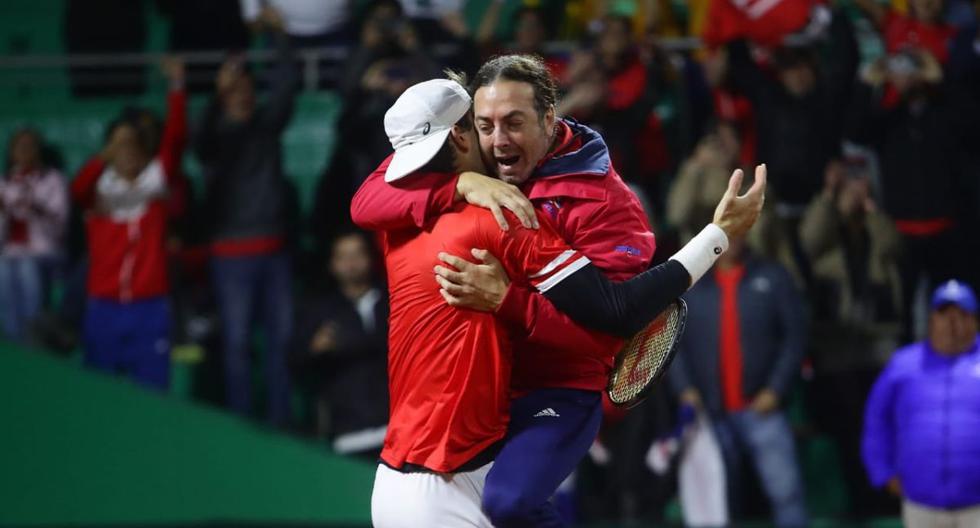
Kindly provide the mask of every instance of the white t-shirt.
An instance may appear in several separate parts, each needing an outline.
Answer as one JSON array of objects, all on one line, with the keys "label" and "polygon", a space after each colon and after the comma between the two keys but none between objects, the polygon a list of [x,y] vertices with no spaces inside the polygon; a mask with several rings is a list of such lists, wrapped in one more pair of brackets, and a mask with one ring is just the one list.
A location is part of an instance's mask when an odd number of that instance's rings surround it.
[{"label": "white t-shirt", "polygon": [[243,19],[247,22],[251,22],[258,18],[263,5],[267,4],[279,11],[285,21],[286,31],[289,35],[304,36],[311,36],[325,33],[338,29],[348,21],[351,11],[348,0],[240,0],[241,11]]}]

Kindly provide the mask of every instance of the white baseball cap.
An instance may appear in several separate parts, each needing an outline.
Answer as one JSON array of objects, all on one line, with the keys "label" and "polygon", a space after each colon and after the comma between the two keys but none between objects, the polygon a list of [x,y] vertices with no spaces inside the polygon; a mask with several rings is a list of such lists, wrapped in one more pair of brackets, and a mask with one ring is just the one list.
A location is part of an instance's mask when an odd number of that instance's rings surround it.
[{"label": "white baseball cap", "polygon": [[385,182],[391,182],[410,174],[428,163],[440,150],[457,121],[469,111],[472,103],[471,97],[459,83],[446,79],[435,79],[416,84],[408,88],[387,111],[384,118],[385,130],[395,153],[385,173]]}]

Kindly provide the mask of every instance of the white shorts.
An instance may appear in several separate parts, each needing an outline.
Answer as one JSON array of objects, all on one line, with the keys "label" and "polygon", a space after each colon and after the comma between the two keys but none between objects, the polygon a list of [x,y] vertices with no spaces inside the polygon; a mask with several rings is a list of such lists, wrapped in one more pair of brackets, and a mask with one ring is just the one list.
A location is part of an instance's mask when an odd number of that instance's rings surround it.
[{"label": "white shorts", "polygon": [[371,504],[373,527],[378,528],[459,528],[463,527],[492,528],[492,524],[482,510],[481,503],[486,476],[492,466],[491,462],[475,471],[451,474],[415,473],[401,473],[380,463],[377,469]]},{"label": "white shorts", "polygon": [[980,506],[966,507],[955,510],[942,510],[914,503],[906,499],[903,503],[902,513],[903,523],[906,528],[975,528],[980,527]]}]

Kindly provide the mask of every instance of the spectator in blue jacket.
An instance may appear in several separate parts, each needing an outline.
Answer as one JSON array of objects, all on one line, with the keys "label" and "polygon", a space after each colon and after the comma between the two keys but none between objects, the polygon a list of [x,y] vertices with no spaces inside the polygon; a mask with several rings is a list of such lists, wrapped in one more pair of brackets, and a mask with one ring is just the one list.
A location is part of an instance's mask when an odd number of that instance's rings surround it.
[{"label": "spectator in blue jacket", "polygon": [[806,526],[807,520],[804,491],[791,430],[781,404],[797,378],[804,349],[806,327],[802,302],[789,272],[783,266],[747,253],[742,241],[733,241],[728,251],[719,260],[713,274],[695,284],[684,296],[688,306],[688,319],[680,350],[669,372],[671,385],[684,403],[707,413],[711,420],[725,461],[730,505],[738,504],[739,462],[742,449],[751,461],[772,507],[776,526]]},{"label": "spectator in blue jacket", "polygon": [[902,497],[904,525],[909,528],[938,526],[961,528],[980,526],[980,441],[977,434],[980,429],[980,342],[978,338],[977,299],[970,287],[959,281],[951,280],[941,285],[933,295],[928,340],[912,344],[897,351],[873,387],[866,410],[862,454],[872,483]]}]

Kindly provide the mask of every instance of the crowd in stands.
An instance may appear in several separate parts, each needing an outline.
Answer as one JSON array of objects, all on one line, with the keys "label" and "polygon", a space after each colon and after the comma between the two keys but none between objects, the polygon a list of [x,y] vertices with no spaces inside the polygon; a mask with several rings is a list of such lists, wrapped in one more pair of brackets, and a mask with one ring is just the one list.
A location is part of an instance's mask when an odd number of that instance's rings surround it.
[{"label": "crowd in stands", "polygon": [[[899,347],[925,338],[953,356],[976,342],[976,301],[971,322],[937,316],[948,303],[930,304],[933,290],[950,279],[980,286],[980,100],[980,0],[602,1],[488,0],[475,26],[464,18],[467,1],[169,0],[68,2],[65,41],[68,52],[133,52],[145,41],[144,10],[159,9],[169,20],[171,57],[161,65],[167,83],[166,116],[127,106],[105,127],[104,144],[82,167],[65,167],[40,130],[27,125],[9,137],[0,185],[0,334],[4,340],[80,354],[85,365],[163,391],[168,389],[173,350],[190,344],[204,351],[196,373],[195,396],[278,428],[327,440],[336,452],[376,457],[386,426],[387,294],[373,237],[350,226],[349,203],[357,187],[392,150],[381,123],[386,110],[407,87],[452,68],[472,73],[491,55],[509,52],[540,54],[561,85],[559,112],[602,133],[618,171],[645,205],[659,242],[656,261],[662,261],[708,222],[733,170],[767,163],[770,186],[761,222],[686,297],[690,308],[685,341],[668,379],[644,405],[625,414],[612,412],[573,485],[579,519],[656,519],[679,487],[689,522],[771,515],[778,526],[802,526],[808,517],[798,443],[820,433],[833,439],[848,499],[846,516],[867,517],[898,511],[881,486],[902,493],[889,462],[868,452],[900,449],[888,438],[896,379],[913,375],[891,364],[869,410],[865,457],[861,450],[866,405],[876,379]],[[343,100],[335,149],[317,187],[311,213],[304,217],[283,162],[282,141],[302,88],[299,50],[334,49],[319,61],[315,90],[334,90]],[[146,90],[142,74],[127,65],[111,67],[135,79],[119,89],[92,83],[105,69],[86,66],[69,71],[74,97],[117,97]],[[184,65],[181,51],[226,51],[227,59],[218,66]],[[728,469],[714,487],[691,484],[691,464]],[[241,52],[254,47],[274,53],[272,64],[257,71]],[[183,166],[192,157],[200,164],[202,186],[192,186]],[[699,425],[712,424],[713,440],[690,449]],[[194,93],[209,99],[201,113],[188,116],[187,98]],[[664,45],[679,37],[701,38],[693,48]],[[792,417],[790,405],[805,409],[805,421]],[[748,503],[748,512],[724,506]]]}]

